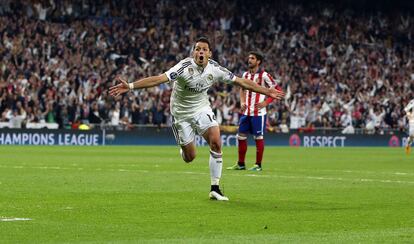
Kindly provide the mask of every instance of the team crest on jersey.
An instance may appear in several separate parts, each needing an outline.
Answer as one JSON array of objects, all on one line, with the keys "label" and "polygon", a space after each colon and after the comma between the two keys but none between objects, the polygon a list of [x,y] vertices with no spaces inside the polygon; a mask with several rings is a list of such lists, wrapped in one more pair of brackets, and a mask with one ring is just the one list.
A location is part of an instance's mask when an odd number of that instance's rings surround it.
[{"label": "team crest on jersey", "polygon": [[194,69],[192,68],[188,68],[188,71],[190,75],[193,75],[194,73]]},{"label": "team crest on jersey", "polygon": [[213,81],[213,76],[214,75],[210,74],[207,76],[207,80],[212,81]]},{"label": "team crest on jersey", "polygon": [[178,75],[176,72],[172,72],[170,75],[170,79],[172,80],[176,80]]}]

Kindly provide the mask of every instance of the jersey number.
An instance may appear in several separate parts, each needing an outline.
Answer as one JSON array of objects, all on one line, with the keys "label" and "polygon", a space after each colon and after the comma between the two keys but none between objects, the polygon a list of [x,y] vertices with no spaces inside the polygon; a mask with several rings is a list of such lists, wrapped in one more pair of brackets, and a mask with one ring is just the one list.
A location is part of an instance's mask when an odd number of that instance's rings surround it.
[{"label": "jersey number", "polygon": [[213,120],[216,120],[216,117],[213,113],[212,117],[210,114],[207,114],[208,117],[211,122],[213,122]]}]

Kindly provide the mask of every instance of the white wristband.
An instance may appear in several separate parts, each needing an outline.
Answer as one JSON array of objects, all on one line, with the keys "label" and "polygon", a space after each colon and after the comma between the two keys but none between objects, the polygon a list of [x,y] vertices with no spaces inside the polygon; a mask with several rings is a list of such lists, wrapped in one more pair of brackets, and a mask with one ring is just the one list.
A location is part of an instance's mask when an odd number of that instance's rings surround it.
[{"label": "white wristband", "polygon": [[129,83],[128,85],[130,90],[133,90],[134,88],[134,84],[133,83]]}]

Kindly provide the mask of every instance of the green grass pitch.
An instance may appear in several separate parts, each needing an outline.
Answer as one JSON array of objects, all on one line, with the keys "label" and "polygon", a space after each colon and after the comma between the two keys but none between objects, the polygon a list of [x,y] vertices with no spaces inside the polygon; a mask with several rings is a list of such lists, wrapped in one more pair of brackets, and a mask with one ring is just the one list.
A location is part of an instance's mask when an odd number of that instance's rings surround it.
[{"label": "green grass pitch", "polygon": [[[352,242],[373,243],[414,243],[414,155],[406,156],[402,148],[298,148],[266,147],[262,172],[236,171],[223,170],[222,184],[226,195],[231,199],[228,203],[208,200],[210,181],[208,163],[208,148],[199,147],[196,160],[188,165],[179,158],[178,147],[122,146],[104,147],[76,147],[0,146],[0,243],[281,243],[348,243]],[[228,147],[224,149],[224,168],[233,165],[237,158],[237,148]],[[254,146],[249,146],[247,162],[253,162],[255,150]],[[26,218],[31,220],[18,222],[15,218]]]}]

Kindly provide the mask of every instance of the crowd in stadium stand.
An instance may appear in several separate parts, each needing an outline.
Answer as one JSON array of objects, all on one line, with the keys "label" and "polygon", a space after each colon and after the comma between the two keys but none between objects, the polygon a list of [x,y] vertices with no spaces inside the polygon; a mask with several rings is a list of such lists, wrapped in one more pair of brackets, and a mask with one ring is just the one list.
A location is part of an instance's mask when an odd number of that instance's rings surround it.
[{"label": "crowd in stadium stand", "polygon": [[[239,4],[235,2],[209,0],[205,1],[104,1],[65,1],[3,0],[0,9],[0,122],[14,128],[20,128],[38,124],[55,124],[60,128],[76,128],[81,124],[92,124],[121,129],[130,129],[135,125],[170,125],[169,98],[171,91],[168,83],[145,90],[137,90],[125,96],[114,99],[107,94],[107,89],[114,84],[116,75],[128,77],[130,82],[149,75],[156,75],[166,71],[178,61],[190,55],[193,42],[200,34],[211,38],[214,50],[214,57],[219,63],[240,76],[246,68],[247,56],[249,50],[261,50],[265,55],[264,68],[275,77],[287,94],[284,100],[274,102],[269,106],[268,123],[270,130],[281,131],[300,128],[307,130],[317,127],[342,129],[344,133],[353,133],[356,128],[371,132],[392,129],[403,130],[406,125],[403,110],[404,105],[413,98],[414,85],[413,40],[414,21],[411,14],[402,12],[397,15],[375,11],[362,11],[321,4],[312,7],[301,4],[292,4],[282,1],[277,4],[267,1],[254,5]],[[225,125],[237,125],[239,113],[238,88],[224,84],[217,84],[209,91],[211,103],[219,123]]]}]

